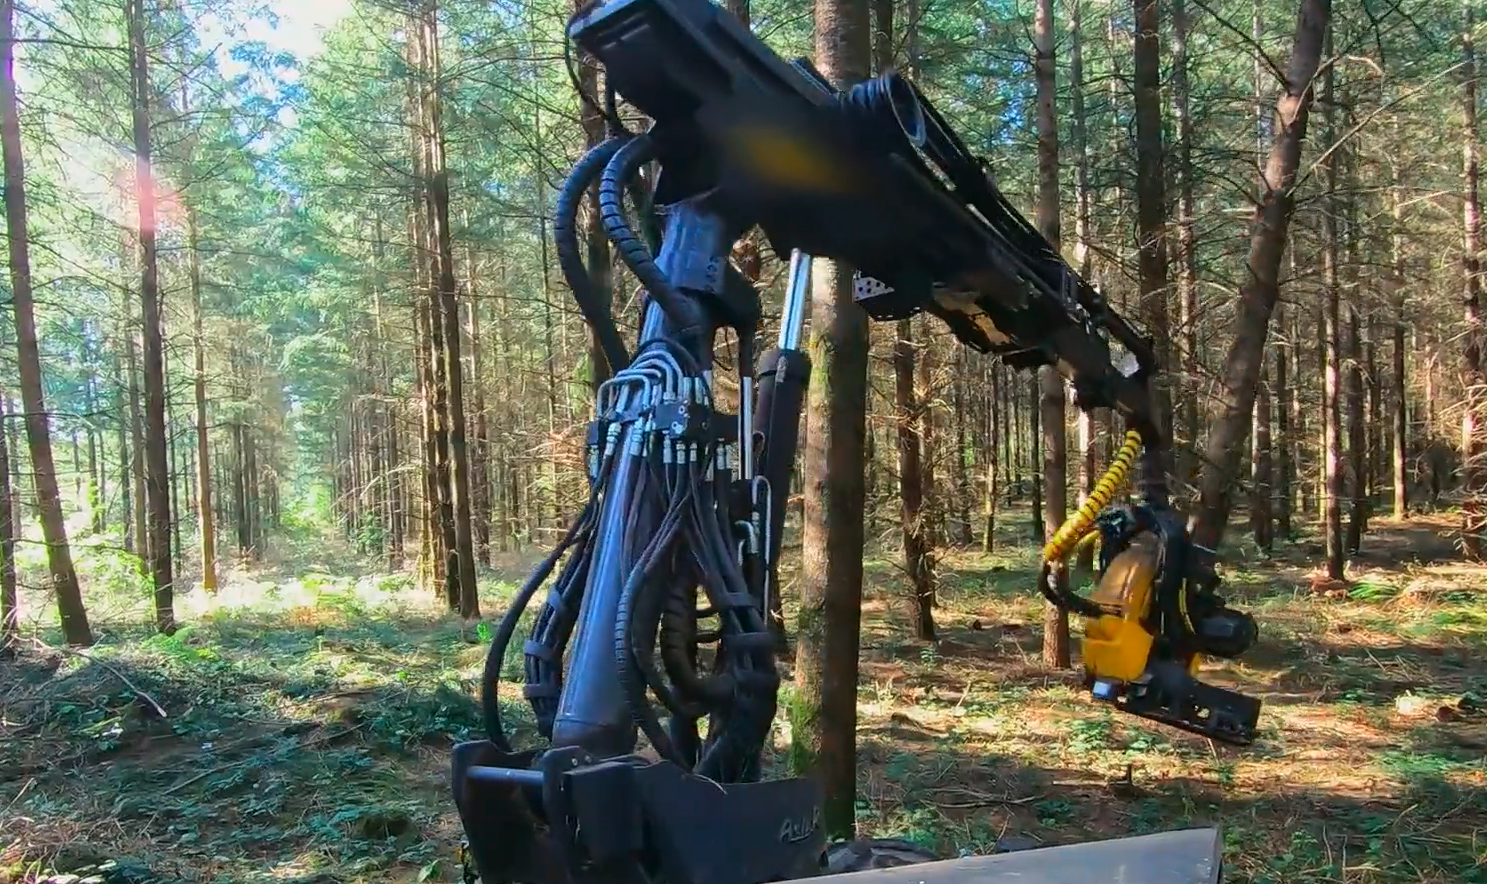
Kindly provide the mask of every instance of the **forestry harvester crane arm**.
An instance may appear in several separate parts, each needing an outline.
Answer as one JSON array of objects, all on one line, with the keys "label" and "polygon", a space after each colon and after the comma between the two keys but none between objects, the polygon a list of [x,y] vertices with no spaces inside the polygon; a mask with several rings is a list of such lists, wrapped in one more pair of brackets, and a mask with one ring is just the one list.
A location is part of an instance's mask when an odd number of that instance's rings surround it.
[{"label": "forestry harvester crane arm", "polygon": [[[1052,603],[1085,617],[1083,660],[1092,696],[1125,711],[1233,744],[1252,741],[1260,703],[1196,679],[1201,656],[1236,657],[1255,640],[1255,622],[1217,596],[1213,552],[1196,547],[1168,500],[1162,463],[1166,444],[1149,390],[1157,366],[1153,344],[1114,311],[1011,206],[945,119],[910,81],[892,72],[839,92],[805,60],[786,62],[710,0],[600,0],[573,17],[568,36],[605,68],[607,86],[652,121],[643,134],[625,130],[609,101],[610,137],[578,161],[558,197],[554,235],[561,267],[614,375],[599,388],[588,438],[590,494],[581,514],[506,610],[487,656],[482,698],[488,738],[454,748],[453,787],[473,866],[485,884],[666,881],[670,884],[761,884],[841,870],[826,860],[819,787],[811,778],[765,779],[762,762],[780,687],[777,567],[785,504],[811,361],[800,344],[813,255],[856,267],[855,300],[876,321],[933,313],[964,343],[1020,369],[1052,365],[1070,382],[1078,408],[1110,408],[1124,417],[1127,435],[1109,472],[1044,550],[1040,589]],[[1206,829],[1045,850],[1019,871],[1013,855],[984,858],[985,869],[918,864],[912,879],[939,884],[966,873],[1029,882],[1141,880],[1150,884],[1212,884],[1219,877],[1216,833]],[[595,188],[606,235],[645,290],[639,339],[633,354],[585,268],[577,235],[577,206]],[[761,296],[729,262],[734,243],[755,227],[791,263],[778,343],[753,365]],[[543,747],[517,749],[505,731],[499,685],[518,626],[528,634],[510,668],[519,672]],[[719,411],[713,381],[715,339],[726,328],[737,334],[741,377],[738,415]],[[1099,586],[1085,597],[1060,580],[1066,558],[1087,538],[1101,541]],[[1114,501],[1133,465],[1138,495],[1129,505]]]}]

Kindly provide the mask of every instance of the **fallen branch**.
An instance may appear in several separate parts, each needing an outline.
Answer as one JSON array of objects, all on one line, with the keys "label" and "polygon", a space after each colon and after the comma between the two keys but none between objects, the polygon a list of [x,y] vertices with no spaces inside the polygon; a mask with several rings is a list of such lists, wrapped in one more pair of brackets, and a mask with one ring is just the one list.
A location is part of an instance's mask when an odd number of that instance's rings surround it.
[{"label": "fallen branch", "polygon": [[931,801],[930,803],[941,809],[970,809],[995,805],[1022,806],[1041,799],[1042,794],[1034,794],[1022,797],[996,796],[961,787],[948,787],[930,790],[935,793],[963,795],[974,799],[967,802],[947,802]]},{"label": "fallen branch", "polygon": [[107,670],[122,682],[135,696],[139,700],[147,704],[162,719],[167,719],[167,714],[163,707],[148,694],[141,690],[121,672],[115,667],[83,651],[67,647],[53,647],[40,640],[33,637],[32,641],[38,648],[49,651],[62,653],[79,657],[99,666]]}]

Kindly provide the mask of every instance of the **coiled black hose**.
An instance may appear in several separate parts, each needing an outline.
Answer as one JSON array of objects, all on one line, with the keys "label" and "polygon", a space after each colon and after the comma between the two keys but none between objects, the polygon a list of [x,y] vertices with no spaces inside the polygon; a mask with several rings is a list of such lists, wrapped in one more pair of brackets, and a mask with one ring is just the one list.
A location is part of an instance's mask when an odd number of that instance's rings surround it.
[{"label": "coiled black hose", "polygon": [[600,200],[601,214],[607,235],[623,260],[672,322],[675,336],[685,341],[703,332],[704,324],[701,308],[679,294],[656,263],[649,247],[634,234],[626,217],[622,199],[625,184],[643,164],[654,157],[655,146],[648,135],[640,135],[624,143],[605,166],[600,182]]},{"label": "coiled black hose", "polygon": [[610,138],[588,151],[571,170],[558,194],[554,222],[554,242],[560,267],[578,305],[602,350],[613,374],[629,364],[629,355],[610,310],[605,307],[580,254],[577,230],[577,218],[579,206],[585,194],[602,173],[608,163],[624,144],[622,138]]}]

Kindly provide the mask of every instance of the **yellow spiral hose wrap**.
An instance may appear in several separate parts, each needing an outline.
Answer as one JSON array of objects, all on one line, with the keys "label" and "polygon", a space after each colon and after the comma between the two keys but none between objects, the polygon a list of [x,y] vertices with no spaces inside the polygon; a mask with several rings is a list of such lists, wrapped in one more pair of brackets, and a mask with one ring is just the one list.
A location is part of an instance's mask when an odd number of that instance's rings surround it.
[{"label": "yellow spiral hose wrap", "polygon": [[1126,433],[1124,441],[1111,464],[1077,512],[1063,523],[1044,548],[1043,561],[1050,564],[1064,560],[1070,555],[1078,543],[1093,526],[1098,515],[1111,501],[1122,486],[1142,446],[1141,435],[1132,429]]}]

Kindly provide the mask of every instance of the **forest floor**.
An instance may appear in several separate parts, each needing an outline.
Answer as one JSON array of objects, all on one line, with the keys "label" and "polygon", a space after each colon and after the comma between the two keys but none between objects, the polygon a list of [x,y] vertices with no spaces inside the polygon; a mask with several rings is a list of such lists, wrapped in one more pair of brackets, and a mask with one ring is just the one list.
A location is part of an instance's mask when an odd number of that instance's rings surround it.
[{"label": "forest floor", "polygon": [[[1073,673],[1049,672],[1040,663],[1041,611],[1032,594],[1033,550],[1008,541],[1006,554],[952,553],[943,561],[937,644],[911,640],[904,581],[890,558],[869,562],[860,702],[859,817],[865,834],[910,838],[948,854],[989,851],[1003,839],[1043,845],[1218,822],[1224,830],[1232,882],[1487,882],[1487,569],[1462,563],[1445,537],[1445,516],[1401,524],[1380,520],[1353,565],[1350,589],[1314,588],[1312,568],[1321,551],[1304,539],[1268,559],[1236,549],[1226,555],[1230,598],[1254,611],[1263,639],[1243,663],[1219,666],[1206,677],[1264,698],[1260,739],[1246,750],[1223,747],[1093,705]],[[448,797],[450,741],[480,729],[473,691],[484,648],[402,576],[349,570],[333,545],[305,542],[254,573],[235,573],[215,599],[193,592],[180,600],[181,631],[156,637],[134,616],[95,617],[103,641],[84,656],[38,645],[0,666],[0,882],[43,881],[59,872],[108,882],[456,882],[460,828]],[[483,604],[489,615],[525,573],[515,559],[486,577]]]}]

